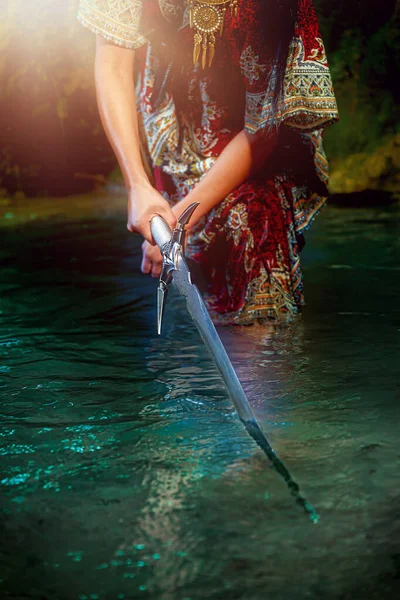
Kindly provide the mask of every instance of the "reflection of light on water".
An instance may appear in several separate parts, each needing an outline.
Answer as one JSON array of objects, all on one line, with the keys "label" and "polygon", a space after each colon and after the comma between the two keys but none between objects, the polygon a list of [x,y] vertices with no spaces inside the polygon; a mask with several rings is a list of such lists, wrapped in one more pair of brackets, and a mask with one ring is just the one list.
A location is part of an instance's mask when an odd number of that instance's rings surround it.
[{"label": "reflection of light on water", "polygon": [[4,447],[0,449],[0,456],[12,455],[25,454],[31,454],[36,452],[35,446],[31,445],[15,444],[11,444]]},{"label": "reflection of light on water", "polygon": [[26,482],[29,479],[30,475],[29,473],[22,473],[15,476],[11,477],[4,478],[4,479],[0,481],[1,484],[7,486],[12,486],[19,485]]}]

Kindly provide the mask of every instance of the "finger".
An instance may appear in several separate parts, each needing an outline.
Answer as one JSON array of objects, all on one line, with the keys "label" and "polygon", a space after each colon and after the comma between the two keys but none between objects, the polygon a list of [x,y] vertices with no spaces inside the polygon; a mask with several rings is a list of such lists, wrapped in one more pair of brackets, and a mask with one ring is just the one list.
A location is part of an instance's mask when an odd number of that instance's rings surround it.
[{"label": "finger", "polygon": [[141,234],[150,245],[154,246],[155,244],[151,231],[151,218],[149,222],[143,223],[141,227],[140,228],[140,232]]},{"label": "finger", "polygon": [[147,253],[148,256],[150,260],[154,263],[158,263],[162,264],[163,260],[163,257],[158,247],[150,247]]},{"label": "finger", "polygon": [[153,278],[157,278],[160,277],[162,268],[162,263],[157,261],[158,262],[153,262],[152,265],[151,275]]},{"label": "finger", "polygon": [[143,256],[141,266],[141,272],[145,274],[149,274],[151,272],[152,268],[152,263],[147,256]]}]

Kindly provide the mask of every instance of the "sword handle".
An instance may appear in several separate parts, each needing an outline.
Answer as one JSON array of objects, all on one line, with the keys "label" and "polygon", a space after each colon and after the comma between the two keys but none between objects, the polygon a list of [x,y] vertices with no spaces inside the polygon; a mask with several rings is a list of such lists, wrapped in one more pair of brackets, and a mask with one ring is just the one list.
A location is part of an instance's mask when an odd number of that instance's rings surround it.
[{"label": "sword handle", "polygon": [[153,238],[160,250],[163,255],[168,253],[170,241],[171,241],[172,233],[168,225],[164,219],[161,216],[157,215],[152,218],[150,225]]}]

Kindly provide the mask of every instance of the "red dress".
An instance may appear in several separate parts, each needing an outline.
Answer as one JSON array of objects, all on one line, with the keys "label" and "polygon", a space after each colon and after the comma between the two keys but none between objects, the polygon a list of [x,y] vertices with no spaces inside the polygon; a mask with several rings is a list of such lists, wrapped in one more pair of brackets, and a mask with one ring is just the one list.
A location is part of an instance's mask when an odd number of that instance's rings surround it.
[{"label": "red dress", "polygon": [[[311,0],[299,0],[296,24],[287,59],[282,96],[274,101],[274,84],[276,73],[268,42],[268,29],[277,25],[265,22],[264,0],[240,0],[237,16],[226,13],[223,36],[216,41],[214,62],[211,68],[190,64],[193,48],[193,30],[189,27],[186,6],[181,0],[143,0],[141,18],[131,44],[118,38],[111,28],[105,33],[105,23],[99,29],[87,13],[80,19],[91,29],[129,47],[142,47],[138,53],[138,104],[144,145],[157,189],[173,204],[183,198],[207,172],[229,141],[244,128],[250,132],[277,127],[280,134],[277,149],[261,170],[233,192],[199,223],[189,239],[188,256],[200,264],[207,286],[204,298],[215,323],[247,323],[266,318],[281,319],[296,314],[304,303],[299,253],[299,238],[326,201],[327,163],[322,146],[323,129],[339,118],[325,52]],[[83,0],[86,7],[101,0]]]}]

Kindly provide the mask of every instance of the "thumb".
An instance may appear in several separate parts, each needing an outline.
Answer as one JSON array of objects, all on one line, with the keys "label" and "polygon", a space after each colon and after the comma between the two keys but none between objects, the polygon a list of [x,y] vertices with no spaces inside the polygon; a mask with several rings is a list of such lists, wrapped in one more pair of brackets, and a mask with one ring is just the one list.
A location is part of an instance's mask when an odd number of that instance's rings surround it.
[{"label": "thumb", "polygon": [[171,230],[175,230],[177,223],[177,218],[169,206],[170,205],[167,205],[160,216],[162,216],[169,226]]}]

